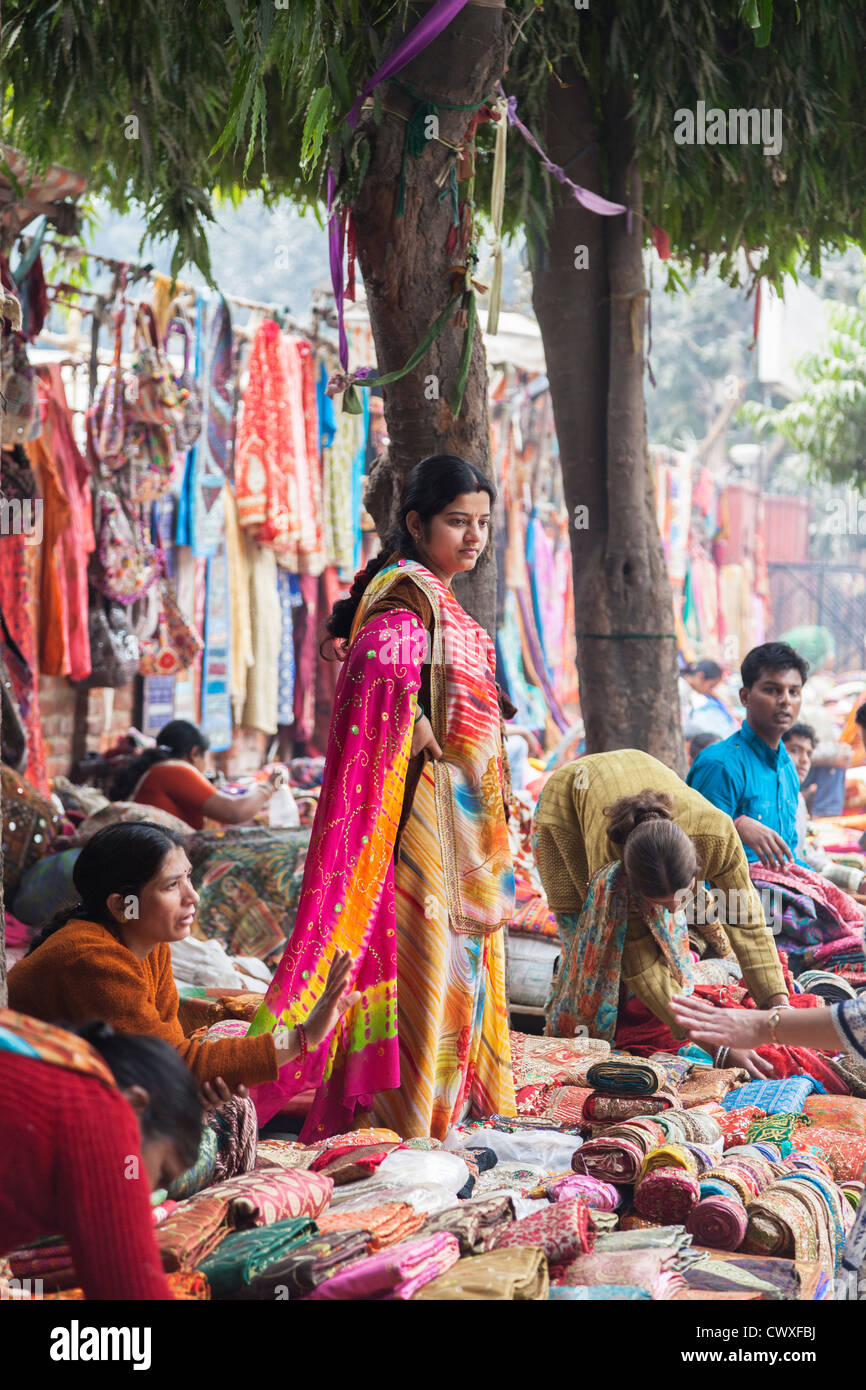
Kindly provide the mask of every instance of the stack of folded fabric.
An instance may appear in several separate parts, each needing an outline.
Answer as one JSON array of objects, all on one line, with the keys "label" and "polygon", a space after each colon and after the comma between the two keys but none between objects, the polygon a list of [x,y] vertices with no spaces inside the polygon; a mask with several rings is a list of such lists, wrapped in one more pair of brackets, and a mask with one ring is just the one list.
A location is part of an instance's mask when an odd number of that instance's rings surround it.
[{"label": "stack of folded fabric", "polygon": [[618,1250],[581,1256],[571,1263],[561,1276],[561,1285],[576,1287],[602,1285],[641,1290],[655,1300],[669,1300],[685,1287],[683,1277],[677,1267],[677,1254],[672,1248]]},{"label": "stack of folded fabric", "polygon": [[413,1236],[425,1223],[425,1213],[417,1212],[410,1204],[397,1202],[376,1206],[349,1210],[331,1209],[316,1220],[321,1234],[332,1234],[362,1230],[370,1233],[369,1248],[372,1253]]},{"label": "stack of folded fabric", "polygon": [[410,1240],[347,1265],[333,1276],[318,1285],[307,1297],[311,1300],[407,1300],[413,1298],[423,1286],[455,1265],[460,1257],[459,1241],[452,1234],[441,1232],[423,1238]]},{"label": "stack of folded fabric", "polygon": [[456,1207],[449,1208],[428,1218],[419,1229],[419,1235],[425,1235],[447,1232],[455,1236],[459,1242],[461,1255],[478,1255],[490,1250],[496,1245],[500,1235],[514,1223],[514,1206],[512,1198],[507,1195],[483,1199],[471,1199]]},{"label": "stack of folded fabric", "polygon": [[724,1109],[729,1112],[757,1105],[766,1115],[787,1114],[797,1114],[802,1112],[806,1101],[813,1093],[824,1093],[824,1087],[810,1076],[791,1076],[784,1080],[766,1081],[755,1080],[728,1093],[721,1103]]},{"label": "stack of folded fabric", "polygon": [[492,1300],[527,1301],[543,1301],[548,1297],[549,1287],[548,1264],[541,1248],[521,1246],[494,1250],[461,1260],[445,1273],[425,1284],[414,1296],[415,1301]]},{"label": "stack of folded fabric", "polygon": [[300,1242],[286,1243],[283,1249],[257,1273],[248,1278],[247,1283],[233,1296],[247,1300],[286,1300],[304,1298],[324,1282],[350,1263],[367,1255],[371,1232],[363,1230],[327,1234],[319,1233]]},{"label": "stack of folded fabric", "polygon": [[284,1257],[288,1252],[310,1240],[316,1234],[316,1223],[308,1218],[295,1218],[233,1232],[225,1237],[215,1251],[201,1261],[199,1268],[208,1280],[214,1298],[226,1298],[237,1294],[257,1276]]},{"label": "stack of folded fabric", "polygon": [[727,1112],[724,1119],[719,1121],[722,1132],[723,1145],[725,1149],[744,1143],[750,1126],[754,1120],[764,1118],[766,1112],[757,1106],[745,1106],[739,1109]]},{"label": "stack of folded fabric", "polygon": [[595,1243],[596,1229],[590,1209],[582,1197],[575,1197],[566,1201],[551,1204],[533,1214],[505,1225],[495,1242],[495,1248],[530,1246],[542,1248],[551,1267],[567,1266],[580,1255],[591,1253]]},{"label": "stack of folded fabric", "polygon": [[683,1272],[683,1278],[689,1290],[703,1295],[718,1292],[758,1293],[764,1300],[810,1300],[828,1295],[830,1284],[817,1262],[805,1262],[773,1257],[759,1257],[741,1252],[731,1253],[715,1250],[707,1253],[704,1261]]},{"label": "stack of folded fabric", "polygon": [[519,1091],[524,1086],[539,1083],[586,1086],[586,1073],[592,1064],[610,1054],[610,1044],[604,1040],[581,1037],[573,1038],[555,1038],[539,1037],[512,1032],[510,1038],[515,1090]]}]

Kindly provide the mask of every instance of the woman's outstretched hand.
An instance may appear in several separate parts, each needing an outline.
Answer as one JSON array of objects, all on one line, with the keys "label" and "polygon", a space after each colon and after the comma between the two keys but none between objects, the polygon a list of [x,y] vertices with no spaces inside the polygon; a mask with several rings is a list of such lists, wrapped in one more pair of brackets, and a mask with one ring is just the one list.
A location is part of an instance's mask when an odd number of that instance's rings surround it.
[{"label": "woman's outstretched hand", "polygon": [[680,1026],[686,1029],[692,1040],[704,1047],[714,1055],[719,1047],[729,1047],[727,1066],[742,1067],[755,1079],[768,1079],[776,1076],[773,1067],[754,1050],[768,1041],[767,1013],[755,1010],[718,1008],[693,996],[677,996],[670,1001],[670,1009]]},{"label": "woman's outstretched hand", "polygon": [[359,991],[346,992],[353,961],[351,951],[337,951],[333,959],[323,994],[310,1013],[303,1026],[307,1037],[308,1046],[311,1051],[318,1047],[334,1029],[342,1016],[361,996]]}]

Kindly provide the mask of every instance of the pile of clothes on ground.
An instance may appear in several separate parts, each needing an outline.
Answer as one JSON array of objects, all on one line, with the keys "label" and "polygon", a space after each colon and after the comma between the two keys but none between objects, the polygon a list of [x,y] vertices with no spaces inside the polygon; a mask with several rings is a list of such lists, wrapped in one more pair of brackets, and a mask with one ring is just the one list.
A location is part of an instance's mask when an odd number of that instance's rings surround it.
[{"label": "pile of clothes on ground", "polygon": [[[542,1038],[513,1033],[512,1040],[519,1115],[468,1121],[438,1139],[402,1139],[390,1130],[361,1129],[308,1146],[291,1137],[242,1137],[244,1171],[204,1186],[178,1201],[155,1194],[154,1219],[162,1258],[177,1298],[221,1300],[714,1300],[825,1300],[834,1296],[834,1276],[863,1191],[860,1175],[866,1158],[866,1098],[828,1093],[809,1076],[753,1082],[740,1069],[715,1070],[685,1053],[637,1057],[612,1051],[604,1040]],[[45,1297],[80,1298],[68,1252],[57,1239],[11,1254],[6,1265],[12,1278],[42,1278]]]}]

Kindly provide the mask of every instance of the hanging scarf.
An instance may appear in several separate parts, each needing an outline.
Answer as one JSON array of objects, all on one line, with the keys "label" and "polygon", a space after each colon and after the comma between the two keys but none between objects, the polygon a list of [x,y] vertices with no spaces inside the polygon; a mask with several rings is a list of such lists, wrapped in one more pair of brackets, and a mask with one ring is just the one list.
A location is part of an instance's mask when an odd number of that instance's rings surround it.
[{"label": "hanging scarf", "polygon": [[[449,587],[418,562],[402,560],[378,572],[366,589],[355,620],[355,631],[365,620],[364,616],[397,582],[410,577],[430,603],[435,617],[431,648],[431,724],[444,756],[433,764],[437,818],[451,927],[456,933],[489,934],[511,919],[514,901],[514,881],[502,792],[502,755],[500,714],[495,682],[495,648],[488,634],[461,607]],[[407,643],[413,638],[410,630],[404,635]]]},{"label": "hanging scarf", "polygon": [[[547,1033],[559,1035],[561,1021],[574,1032],[581,1026],[592,1036],[612,1040],[616,1032],[622,962],[630,908],[628,887],[621,862],[617,861],[601,868],[590,880],[586,899],[558,976],[554,996],[548,1008]],[[693,974],[685,913],[656,908],[645,913],[646,923],[674,977],[685,993],[692,993]]]},{"label": "hanging scarf", "polygon": [[40,1061],[85,1075],[93,1076],[116,1090],[116,1082],[108,1067],[90,1045],[76,1035],[31,1017],[4,1008],[0,1012],[0,1051]]}]

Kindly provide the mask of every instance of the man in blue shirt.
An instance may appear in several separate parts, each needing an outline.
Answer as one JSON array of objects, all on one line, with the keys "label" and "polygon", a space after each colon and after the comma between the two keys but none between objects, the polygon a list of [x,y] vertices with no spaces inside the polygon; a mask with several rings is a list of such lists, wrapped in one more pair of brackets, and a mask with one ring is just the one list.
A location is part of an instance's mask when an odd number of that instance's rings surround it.
[{"label": "man in blue shirt", "polygon": [[746,719],[739,731],[700,752],[688,772],[687,783],[733,819],[749,860],[780,870],[789,862],[805,863],[796,856],[799,779],[794,763],[780,739],[797,719],[809,664],[789,645],[776,642],[753,648],[742,663],[740,700],[746,711]]}]

